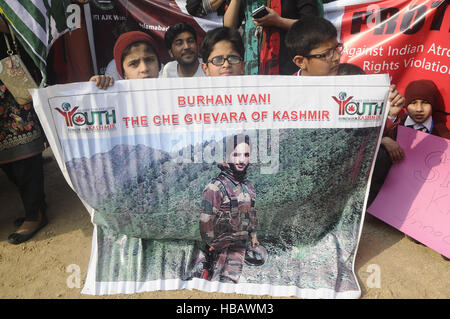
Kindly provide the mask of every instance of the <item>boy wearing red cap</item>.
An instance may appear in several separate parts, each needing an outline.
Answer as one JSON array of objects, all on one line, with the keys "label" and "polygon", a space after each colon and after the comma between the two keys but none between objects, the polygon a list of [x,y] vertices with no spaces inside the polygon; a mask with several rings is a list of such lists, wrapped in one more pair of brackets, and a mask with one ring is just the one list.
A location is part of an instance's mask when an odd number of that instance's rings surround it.
[{"label": "boy wearing red cap", "polygon": [[441,109],[442,100],[440,97],[440,92],[432,80],[417,80],[409,83],[405,91],[405,98],[406,112],[402,107],[396,106],[391,106],[389,112],[389,117],[386,123],[384,134],[381,144],[384,146],[389,155],[390,159],[394,162],[401,160],[404,156],[403,152],[396,142],[397,129],[398,125],[403,125],[418,130],[438,136],[446,137],[445,132],[438,132],[432,117],[433,109]]},{"label": "boy wearing red cap", "polygon": [[[153,39],[150,35],[140,31],[133,31],[122,34],[117,40],[114,46],[113,53],[117,71],[123,79],[132,79],[157,78],[160,70],[160,62],[155,41]],[[94,76],[89,80],[95,82],[96,86],[102,89],[106,89],[114,84],[114,80],[111,76],[101,75]]]},{"label": "boy wearing red cap", "polygon": [[[377,157],[368,202],[369,207],[381,188],[393,162],[398,162],[404,158],[404,153],[402,149],[396,141],[397,135],[397,129],[399,125],[405,126],[441,137],[449,138],[449,130],[443,131],[442,128],[438,130],[436,124],[433,120],[433,110],[438,111],[443,109],[443,101],[439,91],[433,81],[429,80],[417,80],[409,83],[405,90],[405,98],[406,112],[402,107],[396,106],[391,106],[390,109],[379,151]],[[418,242],[412,239],[414,242]]]},{"label": "boy wearing red cap", "polygon": [[[375,166],[374,175],[377,171],[377,166],[383,162],[388,167],[382,179],[384,180],[392,163],[404,159],[404,152],[396,141],[397,133],[397,129],[399,125],[405,126],[441,137],[449,138],[449,132],[445,126],[435,125],[433,118],[433,111],[439,111],[443,109],[443,101],[439,91],[433,81],[429,80],[417,80],[409,83],[405,91],[405,99],[406,111],[400,107],[391,106],[389,113],[389,119],[387,120],[383,138],[381,144],[387,152],[388,158],[384,152],[385,159]],[[419,244],[421,243],[408,236],[405,236],[414,242]],[[449,259],[442,255],[444,259],[449,260]],[[380,160],[378,156],[377,162]],[[372,198],[369,195],[369,200]]]},{"label": "boy wearing red cap", "polygon": [[397,126],[402,125],[438,136],[447,137],[444,131],[438,131],[432,117],[433,109],[441,109],[441,102],[440,93],[435,84],[429,80],[418,80],[410,83],[405,90],[405,98],[406,112],[402,106],[395,105],[391,105],[385,127],[373,174],[372,182],[368,202],[369,207],[381,188],[393,162],[397,162],[403,159],[404,155],[403,151],[396,141],[397,133]]}]

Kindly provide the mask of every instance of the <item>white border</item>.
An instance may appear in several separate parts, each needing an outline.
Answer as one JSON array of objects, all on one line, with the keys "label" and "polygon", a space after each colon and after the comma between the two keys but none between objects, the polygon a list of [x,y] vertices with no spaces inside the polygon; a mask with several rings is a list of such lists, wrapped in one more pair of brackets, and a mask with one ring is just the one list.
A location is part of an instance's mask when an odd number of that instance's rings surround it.
[{"label": "white border", "polygon": [[358,299],[361,295],[361,290],[353,291],[337,292],[331,289],[324,288],[312,289],[301,289],[295,286],[281,286],[265,284],[241,283],[237,284],[214,282],[208,281],[203,279],[195,278],[189,281],[184,281],[177,279],[158,280],[143,282],[126,281],[112,282],[95,282],[92,286],[88,286],[89,278],[95,270],[90,263],[87,282],[82,292],[83,294],[98,295],[125,294],[130,294],[157,291],[164,291],[188,289],[189,290],[196,289],[201,291],[210,292],[232,293],[254,295],[262,296],[263,295],[269,295],[275,297],[294,297],[309,299]]}]

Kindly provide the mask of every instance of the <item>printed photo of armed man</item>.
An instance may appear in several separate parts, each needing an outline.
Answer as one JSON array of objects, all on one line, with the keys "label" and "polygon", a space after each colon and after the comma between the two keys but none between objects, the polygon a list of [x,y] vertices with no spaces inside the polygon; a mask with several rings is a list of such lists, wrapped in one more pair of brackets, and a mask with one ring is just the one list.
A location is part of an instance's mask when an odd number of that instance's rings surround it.
[{"label": "printed photo of armed man", "polygon": [[[247,171],[250,161],[250,140],[248,135],[235,135],[226,138],[225,150],[226,154],[226,161],[218,165],[220,172],[205,188],[203,194],[202,207],[200,219],[200,232],[204,244],[203,251],[205,255],[202,277],[204,279],[229,283],[238,283],[246,257],[257,254],[259,250],[263,249],[266,256],[265,248],[260,246],[256,235],[257,219],[255,205],[256,192],[254,186],[246,179]],[[255,250],[251,254],[247,250]]]}]

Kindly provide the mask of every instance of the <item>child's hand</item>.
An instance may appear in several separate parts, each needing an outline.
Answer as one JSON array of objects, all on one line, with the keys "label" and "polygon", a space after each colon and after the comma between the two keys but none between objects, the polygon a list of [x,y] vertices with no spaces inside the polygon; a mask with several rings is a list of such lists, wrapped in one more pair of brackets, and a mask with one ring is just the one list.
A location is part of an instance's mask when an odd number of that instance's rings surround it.
[{"label": "child's hand", "polygon": [[405,155],[402,149],[395,140],[394,140],[389,137],[383,137],[381,143],[386,149],[391,159],[394,163],[399,161],[403,159]]},{"label": "child's hand", "polygon": [[114,80],[111,76],[101,75],[94,75],[96,76],[92,76],[89,81],[93,81],[98,88],[106,90],[108,88],[114,85]]},{"label": "child's hand", "polygon": [[392,84],[390,87],[389,101],[390,103],[389,116],[392,117],[396,117],[401,110],[404,106],[405,99],[397,90],[395,84]]}]

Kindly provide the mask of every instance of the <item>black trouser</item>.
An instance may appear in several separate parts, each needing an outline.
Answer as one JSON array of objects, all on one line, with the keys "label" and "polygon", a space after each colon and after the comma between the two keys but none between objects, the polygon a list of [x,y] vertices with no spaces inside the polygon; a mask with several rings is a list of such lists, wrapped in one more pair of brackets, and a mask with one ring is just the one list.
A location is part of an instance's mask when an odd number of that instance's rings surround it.
[{"label": "black trouser", "polygon": [[25,211],[25,221],[37,221],[39,218],[39,209],[44,214],[46,207],[44,189],[44,177],[43,170],[42,153],[35,156],[21,160],[5,164],[0,165],[10,180],[18,187],[19,193],[23,203]]},{"label": "black trouser", "polygon": [[367,206],[368,208],[375,199],[385,180],[387,176],[392,165],[392,161],[389,155],[384,146],[380,145],[380,147],[377,156],[373,173],[372,178]]}]

